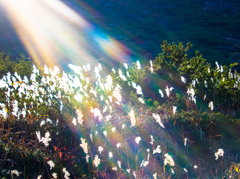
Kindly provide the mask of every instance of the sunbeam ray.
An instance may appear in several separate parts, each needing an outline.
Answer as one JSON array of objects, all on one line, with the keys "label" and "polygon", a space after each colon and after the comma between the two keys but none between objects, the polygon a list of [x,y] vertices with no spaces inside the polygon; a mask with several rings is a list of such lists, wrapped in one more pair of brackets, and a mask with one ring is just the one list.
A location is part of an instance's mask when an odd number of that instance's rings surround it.
[{"label": "sunbeam ray", "polygon": [[123,59],[128,58],[128,49],[123,45],[88,22],[79,14],[59,0],[51,0],[53,1],[41,0],[34,1],[28,0],[21,0],[17,1],[11,0],[7,1],[1,0],[0,2],[3,6],[8,14],[9,18],[17,33],[19,38],[29,53],[36,63],[41,65],[45,64],[52,67],[56,65],[61,66],[62,62],[75,63],[73,64],[82,65],[88,63],[93,64],[97,64],[99,59],[102,58],[113,63],[119,62]]}]

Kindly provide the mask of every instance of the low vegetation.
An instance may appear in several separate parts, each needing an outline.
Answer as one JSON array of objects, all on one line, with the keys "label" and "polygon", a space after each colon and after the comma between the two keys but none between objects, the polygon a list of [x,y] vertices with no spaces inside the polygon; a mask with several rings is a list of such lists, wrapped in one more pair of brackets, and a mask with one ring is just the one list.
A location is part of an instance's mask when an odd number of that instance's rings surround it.
[{"label": "low vegetation", "polygon": [[87,64],[81,67],[70,64],[68,74],[57,67],[51,68],[45,66],[40,70],[22,55],[18,62],[13,62],[1,52],[0,57],[1,66],[0,71],[1,78],[0,83],[0,177],[5,178],[94,178],[231,178],[240,178],[239,170],[240,162],[238,156],[240,146],[239,129],[240,77],[237,71],[238,64],[232,64],[228,67],[216,63],[216,67],[211,67],[198,51],[194,57],[190,58],[186,54],[192,46],[189,42],[185,47],[182,43],[169,45],[165,40],[161,47],[163,52],[159,54],[154,61],[150,61],[148,66],[142,67],[139,61],[130,65],[124,63],[118,68],[113,68],[111,74],[101,77],[102,66],[91,67]]}]

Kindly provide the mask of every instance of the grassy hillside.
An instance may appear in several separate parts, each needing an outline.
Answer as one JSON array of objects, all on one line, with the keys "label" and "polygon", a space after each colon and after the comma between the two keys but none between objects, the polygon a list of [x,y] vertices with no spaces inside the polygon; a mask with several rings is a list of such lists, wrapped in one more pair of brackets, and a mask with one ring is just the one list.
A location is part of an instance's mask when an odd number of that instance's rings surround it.
[{"label": "grassy hillside", "polygon": [[[0,172],[2,177],[35,178],[164,178],[239,178],[239,160],[238,156],[240,143],[239,132],[239,87],[240,76],[234,69],[238,65],[222,66],[217,63],[213,68],[198,52],[191,58],[186,55],[192,45],[188,43],[185,47],[183,43],[178,44],[168,44],[165,40],[162,45],[162,53],[146,66],[142,66],[139,61],[132,64],[123,63],[119,68],[113,68],[109,75],[102,76],[102,66],[91,67],[87,64],[80,67],[69,63],[69,73],[64,72],[57,67],[51,68],[45,67],[38,69],[35,65],[27,67],[28,62],[20,61],[20,63],[26,63],[26,75],[19,70],[18,63],[9,61],[3,53],[0,62],[7,68],[1,68],[2,77],[0,83]],[[15,69],[7,74],[6,69]],[[27,69],[32,72],[27,75]]]}]

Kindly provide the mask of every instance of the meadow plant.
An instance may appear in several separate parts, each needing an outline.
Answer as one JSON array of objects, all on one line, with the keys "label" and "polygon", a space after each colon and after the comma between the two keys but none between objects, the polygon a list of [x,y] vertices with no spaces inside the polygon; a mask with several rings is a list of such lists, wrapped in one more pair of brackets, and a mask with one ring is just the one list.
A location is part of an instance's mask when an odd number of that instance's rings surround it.
[{"label": "meadow plant", "polygon": [[[223,130],[222,124],[230,129],[239,122],[224,114],[218,113],[218,109],[229,109],[229,105],[218,106],[225,101],[233,100],[232,110],[238,109],[239,77],[238,73],[216,63],[216,68],[212,69],[208,64],[206,65],[198,53],[194,59],[199,61],[188,60],[185,53],[192,46],[188,43],[185,49],[182,44],[170,46],[165,41],[162,46],[163,52],[158,58],[143,69],[139,61],[131,65],[125,64],[117,70],[112,70],[111,74],[101,76],[102,68],[101,64],[91,68],[89,64],[80,67],[69,63],[70,72],[66,73],[57,67],[51,68],[44,66],[43,70],[39,70],[33,65],[31,76],[22,76],[17,73],[5,73],[0,80],[0,146],[1,158],[0,169],[1,175],[8,177],[10,175],[33,178],[120,178],[196,178],[238,176],[238,159],[232,157],[239,148],[231,148],[227,137],[236,134],[233,130]],[[161,74],[171,82],[159,84],[159,89],[150,89],[155,96],[155,100],[151,100],[147,90],[148,83],[156,74]],[[227,91],[226,100],[219,100],[222,91]],[[208,107],[198,109],[199,101]],[[209,93],[217,89],[212,98]],[[206,97],[202,101],[202,92],[206,93]],[[200,74],[199,69],[203,69],[204,73]],[[184,90],[178,94],[179,88]],[[178,85],[172,82],[178,80]],[[239,145],[239,138],[235,141]],[[220,128],[224,132],[219,132]]]}]

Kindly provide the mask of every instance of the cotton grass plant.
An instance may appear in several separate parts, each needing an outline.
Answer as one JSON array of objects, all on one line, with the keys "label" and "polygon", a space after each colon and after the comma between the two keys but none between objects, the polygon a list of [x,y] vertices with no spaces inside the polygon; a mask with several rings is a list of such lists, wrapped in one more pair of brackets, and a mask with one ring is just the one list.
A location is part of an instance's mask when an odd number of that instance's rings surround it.
[{"label": "cotton grass plant", "polygon": [[[216,99],[209,101],[209,108],[205,109],[208,113],[198,110],[198,85],[204,80],[195,78],[195,82],[186,77],[179,76],[181,85],[185,85],[186,90],[179,95],[175,91],[178,87],[168,83],[155,91],[157,96],[152,102],[145,93],[148,86],[144,83],[158,73],[156,66],[157,60],[143,68],[139,61],[131,65],[125,64],[117,70],[113,69],[110,75],[101,76],[102,68],[100,64],[95,67],[91,67],[87,64],[83,66],[69,65],[70,72],[66,73],[57,67],[51,68],[44,66],[43,70],[38,70],[34,64],[31,77],[8,73],[0,79],[1,102],[0,107],[0,143],[1,157],[0,172],[4,177],[15,176],[37,178],[159,178],[191,178],[232,177],[238,175],[238,159],[230,155],[236,151],[227,145],[226,137],[234,131],[219,132],[220,123],[230,128],[234,125],[230,122],[225,120],[226,116],[214,112]],[[238,73],[232,75],[229,69],[229,79],[239,79]],[[216,73],[224,73],[224,68],[218,65]],[[235,80],[234,85],[240,85]],[[212,84],[208,82],[208,86]]]}]

